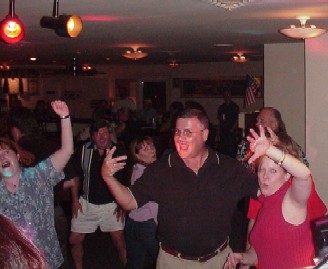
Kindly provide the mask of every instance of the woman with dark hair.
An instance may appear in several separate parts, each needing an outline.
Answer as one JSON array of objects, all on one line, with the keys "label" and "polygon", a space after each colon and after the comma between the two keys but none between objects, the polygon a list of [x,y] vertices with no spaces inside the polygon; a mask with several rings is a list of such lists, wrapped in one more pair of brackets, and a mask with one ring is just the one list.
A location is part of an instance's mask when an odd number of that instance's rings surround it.
[{"label": "woman with dark hair", "polygon": [[31,240],[27,238],[24,234],[11,220],[0,214],[0,268],[5,269],[48,269],[48,267],[44,257],[40,250],[33,244]]},{"label": "woman with dark hair", "polygon": [[[149,202],[140,208],[132,210],[128,216],[125,225],[125,235],[127,254],[127,262],[126,269],[142,269],[144,265],[145,259],[147,252],[148,252],[155,263],[159,248],[159,244],[156,238],[158,205],[154,202]],[[130,148],[131,157],[134,162],[131,179],[131,186],[135,183],[143,173],[145,168],[156,160],[156,150],[152,138],[147,136],[143,136],[132,141]]]},{"label": "woman with dark hair", "polygon": [[[309,208],[308,203],[312,190],[313,183],[311,173],[308,167],[288,150],[293,148],[285,144],[280,141],[273,145],[271,139],[266,137],[264,127],[259,124],[259,134],[252,129],[250,130],[251,135],[247,138],[250,143],[250,147],[253,154],[248,162],[251,163],[258,159],[258,168],[257,173],[261,194],[259,197],[262,206],[258,213],[256,221],[250,235],[251,246],[245,253],[231,253],[223,269],[228,269],[235,268],[236,264],[251,265],[258,264],[259,269],[288,269],[301,268],[314,265],[315,247],[313,242],[310,224],[312,212],[311,208]],[[272,137],[273,133],[272,129],[268,127],[267,130]]]}]

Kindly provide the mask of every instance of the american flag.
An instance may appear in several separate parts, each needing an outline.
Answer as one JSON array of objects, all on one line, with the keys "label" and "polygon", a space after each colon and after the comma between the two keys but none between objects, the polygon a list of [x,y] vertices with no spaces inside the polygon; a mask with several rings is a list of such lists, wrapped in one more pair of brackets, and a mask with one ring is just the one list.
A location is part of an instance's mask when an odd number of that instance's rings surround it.
[{"label": "american flag", "polygon": [[259,87],[257,82],[252,76],[248,75],[247,74],[246,81],[246,85],[245,102],[245,106],[247,106],[253,103],[255,103],[256,99],[256,94]]}]

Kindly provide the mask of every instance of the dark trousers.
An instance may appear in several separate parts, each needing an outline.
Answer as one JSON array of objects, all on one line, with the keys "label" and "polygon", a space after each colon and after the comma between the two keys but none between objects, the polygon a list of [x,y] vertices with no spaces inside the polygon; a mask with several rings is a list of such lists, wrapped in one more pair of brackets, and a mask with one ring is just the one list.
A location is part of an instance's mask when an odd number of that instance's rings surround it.
[{"label": "dark trousers", "polygon": [[148,253],[155,263],[159,249],[159,244],[156,238],[156,234],[157,226],[154,220],[150,220],[142,222],[137,222],[133,220],[128,217],[125,224],[125,236],[127,255],[127,262],[126,269],[142,269],[144,266],[146,254]]}]

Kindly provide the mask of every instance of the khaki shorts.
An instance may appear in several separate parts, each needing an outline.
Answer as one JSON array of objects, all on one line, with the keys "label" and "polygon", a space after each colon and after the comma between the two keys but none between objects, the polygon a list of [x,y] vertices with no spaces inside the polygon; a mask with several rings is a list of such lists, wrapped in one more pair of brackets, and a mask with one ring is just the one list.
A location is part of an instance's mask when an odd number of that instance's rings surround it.
[{"label": "khaki shorts", "polygon": [[90,203],[82,197],[80,197],[79,201],[82,207],[83,212],[79,211],[77,218],[72,217],[71,226],[71,231],[79,233],[91,233],[95,232],[99,225],[102,232],[113,232],[125,229],[124,228],[124,222],[118,221],[114,212],[118,205],[115,202],[101,205],[97,205]]}]

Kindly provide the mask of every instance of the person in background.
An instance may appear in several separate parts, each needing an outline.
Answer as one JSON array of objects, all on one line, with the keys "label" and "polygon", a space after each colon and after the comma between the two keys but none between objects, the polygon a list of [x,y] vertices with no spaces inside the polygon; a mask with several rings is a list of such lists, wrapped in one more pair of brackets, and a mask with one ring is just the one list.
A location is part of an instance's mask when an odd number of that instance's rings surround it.
[{"label": "person in background", "polygon": [[[284,121],[282,119],[281,113],[276,109],[272,107],[263,107],[260,111],[257,117],[256,126],[262,125],[264,128],[268,127],[272,129],[274,133],[272,138],[271,136],[271,141],[276,142],[278,137],[284,138],[289,137],[287,131]],[[247,161],[250,155],[249,148],[249,142],[244,138],[238,146],[236,158],[239,161],[243,163],[246,168],[252,169],[251,165]],[[305,154],[301,147],[293,140],[292,141],[293,147],[297,150],[299,157],[303,163],[309,166],[309,164]],[[268,133],[265,134],[269,135]]]},{"label": "person in background", "polygon": [[219,145],[218,149],[220,153],[226,154],[234,159],[236,157],[237,145],[238,116],[240,109],[239,107],[232,99],[230,90],[226,89],[223,93],[224,103],[219,106],[217,114],[217,118],[219,122],[219,130],[218,134],[219,138]]},{"label": "person in background", "polygon": [[132,111],[126,108],[122,108],[120,109],[119,109],[117,114],[118,120],[115,130],[115,134],[119,143],[123,144],[126,150],[128,150],[133,139],[140,136],[141,134],[141,126],[139,122],[135,119],[135,112]]},{"label": "person in background", "polygon": [[[94,122],[98,120],[106,120],[110,123],[112,128],[115,129],[117,126],[111,110],[107,101],[108,100],[100,100],[97,106],[92,113],[92,122]],[[82,145],[86,142],[90,141],[91,137],[90,136],[90,125],[88,125],[77,133],[76,139],[76,143],[78,146]],[[111,132],[111,140],[115,143],[117,143],[117,138],[115,132]]]},{"label": "person in background", "polygon": [[123,86],[119,86],[117,90],[118,95],[118,99],[115,100],[114,105],[112,108],[112,112],[115,113],[116,113],[121,109],[127,109],[131,111],[135,111],[136,110],[136,106],[135,101],[128,95],[130,95],[130,91],[129,88]]},{"label": "person in background", "polygon": [[112,119],[111,110],[107,101],[108,100],[103,99],[105,100],[100,100],[95,108],[92,113],[92,118],[94,121],[98,119],[105,119],[109,121],[113,120]]},{"label": "person in background", "polygon": [[58,242],[54,225],[54,200],[53,187],[64,178],[63,170],[73,152],[73,138],[69,110],[65,102],[59,101],[52,101],[52,107],[56,114],[60,117],[61,127],[61,147],[49,157],[37,163],[34,167],[24,168],[20,168],[19,161],[20,156],[17,153],[14,143],[8,143],[5,141],[0,141],[0,213],[6,216],[24,231],[25,235],[30,238],[39,249],[44,252],[50,268],[57,268],[63,263],[63,259]]},{"label": "person in background", "polygon": [[2,214],[0,214],[0,268],[5,269],[47,269],[49,268],[43,254],[23,232],[9,219]]},{"label": "person in background", "polygon": [[[113,243],[118,252],[122,264],[126,264],[126,250],[123,230],[124,228],[124,220],[120,218],[116,203],[114,198],[107,188],[100,173],[101,166],[104,159],[106,150],[114,146],[111,140],[111,134],[113,131],[109,122],[103,119],[94,122],[90,128],[90,132],[92,140],[86,143],[75,152],[70,163],[72,167],[71,176],[72,180],[76,183],[72,189],[72,208],[71,233],[69,239],[71,246],[71,252],[74,263],[76,269],[82,269],[84,252],[83,245],[84,240],[87,234],[95,232],[98,227],[104,232],[109,232]],[[124,175],[124,170],[117,174],[118,179],[122,182],[125,180]],[[125,154],[124,148],[118,146],[117,156]],[[82,194],[80,197],[80,191],[78,187],[82,185]]]},{"label": "person in background", "polygon": [[184,107],[183,103],[178,101],[177,101],[170,103],[169,109],[168,111],[164,113],[159,131],[160,134],[157,140],[157,150],[158,156],[160,156],[165,155],[174,151],[174,144],[173,140],[172,131],[174,129],[176,120],[179,114],[183,111]]},{"label": "person in background", "polygon": [[312,187],[312,180],[311,173],[308,167],[297,158],[297,152],[292,151],[293,147],[289,144],[284,144],[281,140],[273,146],[271,139],[267,138],[265,133],[267,130],[272,138],[274,135],[273,130],[269,127],[265,128],[259,124],[259,134],[252,129],[250,131],[251,135],[247,138],[250,143],[250,148],[253,154],[247,162],[252,163],[258,160],[258,170],[257,172],[261,194],[259,198],[262,204],[262,206],[258,214],[256,222],[251,232],[250,237],[251,246],[245,253],[231,253],[224,267],[226,269],[235,268],[237,264],[252,265],[258,264],[259,268],[272,269],[290,269],[301,268],[314,265],[315,250],[310,223],[310,213],[308,207],[308,200],[310,196]]},{"label": "person in background", "polygon": [[46,131],[45,126],[46,126],[46,122],[51,118],[50,110],[49,112],[46,102],[43,100],[38,100],[35,107],[34,111],[33,111],[38,124],[41,130]]},{"label": "person in background", "polygon": [[169,110],[165,113],[164,113],[161,127],[160,128],[160,133],[166,133],[171,132],[171,131],[175,126],[176,119],[179,114],[183,111],[184,107],[183,103],[178,101],[177,101],[170,103]]},{"label": "person in background", "polygon": [[158,115],[156,110],[153,106],[152,100],[150,99],[145,99],[143,102],[143,109],[138,112],[137,114],[137,118],[138,120],[143,122],[147,125],[149,126],[153,124],[156,124],[158,120]]},{"label": "person in background", "polygon": [[132,210],[142,206],[150,201],[154,201],[159,205],[158,216],[158,237],[160,244],[159,254],[157,260],[157,269],[180,269],[184,268],[203,269],[212,269],[222,268],[230,251],[228,236],[230,232],[230,219],[239,200],[245,196],[256,196],[258,185],[255,175],[248,172],[242,165],[232,158],[218,153],[206,147],[206,141],[209,133],[208,126],[208,118],[204,111],[193,109],[186,109],[178,116],[174,132],[174,139],[176,151],[160,159],[147,167],[139,180],[132,186],[128,188],[119,183],[115,178],[116,172],[123,168],[126,156],[113,158],[114,148],[108,152],[102,167],[103,179],[119,204],[126,210]]},{"label": "person in background", "polygon": [[[159,248],[159,243],[156,237],[158,205],[154,202],[149,202],[138,209],[131,210],[126,220],[125,229],[125,236],[127,252],[127,262],[126,269],[143,269],[147,252],[155,263]],[[136,139],[131,143],[130,150],[132,160],[135,162],[132,169],[131,182],[133,186],[143,173],[146,167],[156,160],[156,150],[152,138],[147,136],[143,136]]]}]

